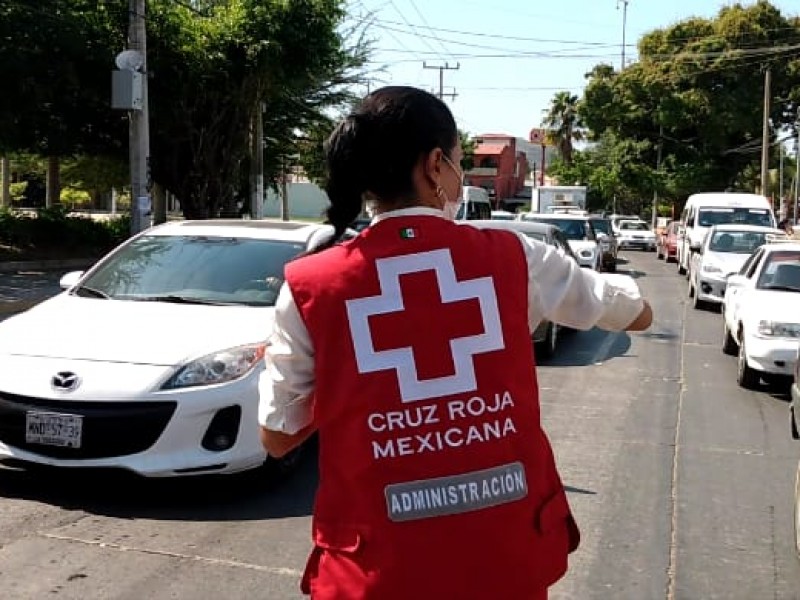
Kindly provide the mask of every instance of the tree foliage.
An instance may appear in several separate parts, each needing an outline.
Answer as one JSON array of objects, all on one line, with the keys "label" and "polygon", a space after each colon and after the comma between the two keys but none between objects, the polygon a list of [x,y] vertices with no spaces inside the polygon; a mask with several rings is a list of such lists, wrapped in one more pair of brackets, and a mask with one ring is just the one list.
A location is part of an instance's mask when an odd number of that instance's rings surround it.
[{"label": "tree foliage", "polygon": [[[330,123],[330,111],[350,99],[349,86],[356,81],[368,47],[358,31],[344,29],[345,4],[343,0],[205,0],[199,1],[147,0],[148,72],[152,179],[177,196],[187,217],[200,218],[215,216],[234,207],[237,199],[247,197],[250,139],[255,116],[263,107],[265,174],[268,181],[276,181],[286,166],[296,162],[305,145]],[[0,77],[15,84],[0,94],[0,151],[22,151],[65,157],[81,154],[125,158],[128,145],[126,113],[110,109],[110,76],[116,54],[124,48],[128,24],[127,0],[8,0],[0,5]]]},{"label": "tree foliage", "polygon": [[[609,65],[597,65],[587,76],[588,84],[577,108],[593,145],[578,162],[604,172],[592,176],[603,182],[600,188],[606,206],[610,206],[614,197],[635,199],[650,198],[654,192],[679,202],[692,192],[734,189],[753,191],[758,182],[762,127],[763,85],[765,68],[772,71],[771,141],[775,141],[792,133],[800,101],[800,18],[785,16],[770,3],[762,0],[748,7],[737,4],[725,7],[712,19],[691,18],[647,34],[638,42],[639,61],[619,72]],[[778,151],[772,150],[772,165],[777,167]],[[563,171],[567,165],[553,166]],[[659,168],[658,149],[662,154]],[[588,181],[592,175],[582,176]]]}]

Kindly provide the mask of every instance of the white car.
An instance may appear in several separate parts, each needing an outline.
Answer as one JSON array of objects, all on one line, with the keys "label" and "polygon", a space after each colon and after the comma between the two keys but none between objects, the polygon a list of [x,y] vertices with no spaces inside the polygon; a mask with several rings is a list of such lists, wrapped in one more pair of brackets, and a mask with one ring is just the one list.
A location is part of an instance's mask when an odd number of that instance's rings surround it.
[{"label": "white car", "polygon": [[728,354],[738,354],[738,383],[745,388],[755,387],[762,378],[788,377],[792,374],[797,358],[797,347],[800,340],[800,242],[777,242],[762,245],[745,263],[738,274],[728,276],[723,305],[723,336],[722,351]]},{"label": "white car", "polygon": [[776,228],[747,225],[739,225],[730,224],[711,227],[698,252],[693,253],[690,269],[689,286],[689,295],[693,300],[694,308],[701,308],[705,303],[720,304],[723,300],[728,276],[738,272],[750,255],[770,238],[786,237],[784,232]]},{"label": "white car", "polygon": [[647,223],[640,220],[622,220],[618,222],[617,235],[618,249],[635,249],[651,251],[655,251],[656,247],[656,236]]},{"label": "white car", "polygon": [[561,229],[568,241],[570,246],[577,257],[581,266],[600,271],[602,267],[603,250],[601,243],[609,244],[607,239],[604,243],[605,234],[597,234],[594,229],[588,216],[569,214],[555,214],[529,213],[520,214],[519,220],[546,223],[554,225]]},{"label": "white car", "polygon": [[63,293],[0,323],[0,458],[65,467],[117,467],[153,477],[237,472],[262,465],[267,458],[259,440],[257,416],[259,374],[263,371],[264,351],[286,262],[330,237],[333,229],[327,225],[272,221],[179,221],[151,228],[123,244],[85,273],[69,273],[62,280]]}]

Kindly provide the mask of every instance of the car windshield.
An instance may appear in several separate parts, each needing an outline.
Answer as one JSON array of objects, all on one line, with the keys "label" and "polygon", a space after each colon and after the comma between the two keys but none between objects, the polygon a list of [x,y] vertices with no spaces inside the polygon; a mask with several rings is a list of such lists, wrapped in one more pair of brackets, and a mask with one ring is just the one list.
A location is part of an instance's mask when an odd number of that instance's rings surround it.
[{"label": "car windshield", "polygon": [[704,227],[731,223],[753,225],[769,227],[774,225],[769,210],[765,209],[743,208],[728,208],[721,207],[717,208],[704,208],[699,210],[698,221],[698,225]]},{"label": "car windshield", "polygon": [[611,224],[608,220],[604,219],[596,219],[591,221],[592,225],[596,232],[600,232],[605,233],[609,235],[612,233]]},{"label": "car windshield", "polygon": [[795,292],[800,292],[800,251],[774,251],[767,256],[757,284],[757,288],[771,290]]},{"label": "car windshield", "polygon": [[142,236],[124,246],[71,293],[78,295],[124,300],[153,301],[194,304],[210,304],[264,306],[274,306],[283,278],[284,265],[293,257],[304,250],[304,245],[292,242],[231,237],[193,236],[159,236]]},{"label": "car windshield", "polygon": [[593,239],[587,231],[586,223],[582,220],[574,219],[543,218],[543,217],[528,216],[525,220],[550,224],[557,226],[563,232],[567,239],[579,241]]},{"label": "car windshield", "polygon": [[649,231],[649,228],[647,224],[643,222],[626,222],[622,221],[619,226],[620,230],[643,231]]},{"label": "car windshield", "polygon": [[741,231],[716,231],[709,241],[708,251],[727,253],[750,254],[765,243],[767,234],[763,232]]}]

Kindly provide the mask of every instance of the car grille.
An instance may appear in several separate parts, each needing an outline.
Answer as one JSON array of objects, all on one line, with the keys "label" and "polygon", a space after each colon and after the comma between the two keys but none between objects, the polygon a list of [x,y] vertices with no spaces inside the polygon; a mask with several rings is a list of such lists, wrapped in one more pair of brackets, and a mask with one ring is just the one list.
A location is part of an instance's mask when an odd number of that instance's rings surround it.
[{"label": "car grille", "polygon": [[[146,450],[157,441],[176,409],[176,402],[82,402],[49,400],[15,395],[0,392],[0,441],[8,445],[44,456],[63,459],[95,459],[128,455]],[[81,448],[75,448],[26,443],[26,415],[27,411],[38,411],[78,415],[83,416]]]}]

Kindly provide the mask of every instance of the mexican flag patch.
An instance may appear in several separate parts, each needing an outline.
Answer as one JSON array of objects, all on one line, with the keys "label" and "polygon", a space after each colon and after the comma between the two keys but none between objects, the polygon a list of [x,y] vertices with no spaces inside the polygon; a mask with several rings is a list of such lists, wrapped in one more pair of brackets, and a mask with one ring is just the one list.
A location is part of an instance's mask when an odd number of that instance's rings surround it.
[{"label": "mexican flag patch", "polygon": [[406,227],[399,230],[400,237],[403,239],[413,239],[419,236],[416,228],[410,227]]}]

